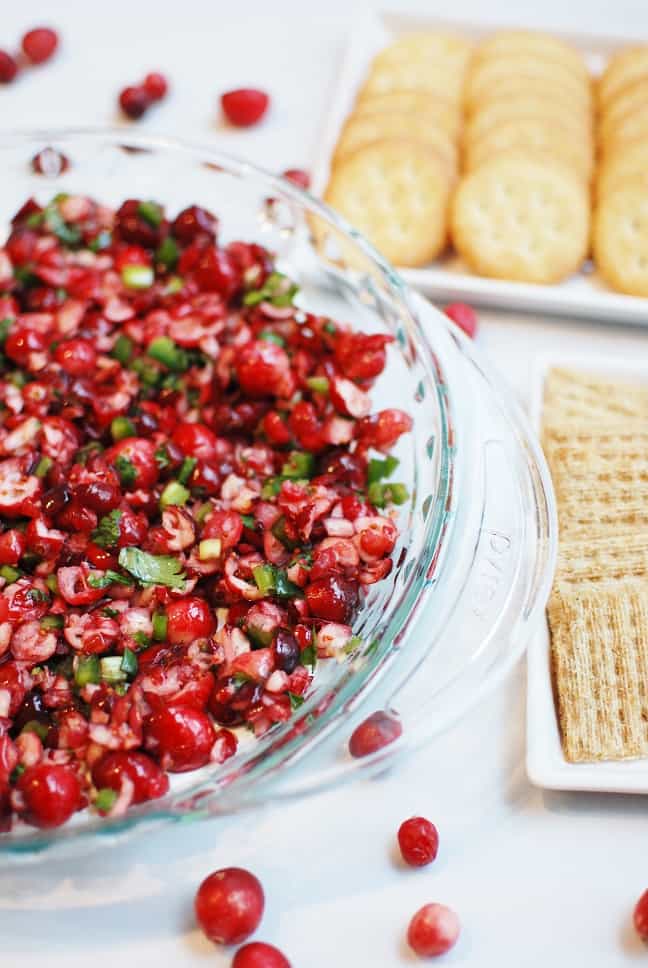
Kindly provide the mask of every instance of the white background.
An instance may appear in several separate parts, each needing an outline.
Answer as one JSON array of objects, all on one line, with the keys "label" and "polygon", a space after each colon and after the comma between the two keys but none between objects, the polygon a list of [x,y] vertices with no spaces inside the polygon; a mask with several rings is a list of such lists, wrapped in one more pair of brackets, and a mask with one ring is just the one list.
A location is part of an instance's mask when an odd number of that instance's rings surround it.
[{"label": "white background", "polygon": [[[635,898],[648,886],[646,803],[642,798],[545,793],[529,786],[524,769],[524,669],[521,665],[507,684],[436,745],[387,777],[299,803],[229,819],[175,829],[66,865],[47,862],[0,874],[0,964],[8,968],[223,967],[230,961],[199,935],[192,922],[191,905],[196,885],[209,871],[228,864],[251,867],[267,887],[267,911],[258,937],[278,944],[290,957],[294,968],[395,968],[415,962],[402,941],[410,915],[423,903],[438,899],[456,908],[463,925],[462,939],[443,964],[492,968],[560,966],[603,968],[638,965],[648,954],[633,936],[629,920]],[[116,92],[154,68],[164,70],[172,78],[173,94],[141,123],[141,128],[211,142],[274,169],[310,165],[346,35],[360,6],[348,0],[327,0],[323,4],[183,0],[147,2],[69,0],[43,3],[6,0],[0,5],[0,46],[13,47],[22,31],[42,21],[61,28],[64,48],[56,61],[0,91],[0,127],[114,123]],[[484,313],[480,341],[523,397],[534,353],[550,349],[646,355],[648,333]],[[433,14],[648,38],[648,4],[643,0],[548,0],[530,5],[514,0],[408,4]],[[402,870],[394,856],[394,834],[400,822],[413,813],[425,813],[437,823],[441,837],[440,859],[425,871]],[[273,96],[273,112],[259,129],[236,133],[218,125],[217,96],[222,90],[241,85],[266,87]]]}]

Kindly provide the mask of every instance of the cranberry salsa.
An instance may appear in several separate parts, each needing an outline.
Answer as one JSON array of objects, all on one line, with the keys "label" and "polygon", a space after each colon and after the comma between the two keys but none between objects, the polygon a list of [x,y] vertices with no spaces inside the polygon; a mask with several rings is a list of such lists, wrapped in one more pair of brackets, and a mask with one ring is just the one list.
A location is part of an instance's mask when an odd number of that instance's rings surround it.
[{"label": "cranberry salsa", "polygon": [[86,805],[109,816],[168,791],[168,774],[222,762],[237,751],[236,726],[261,735],[303,703],[317,661],[357,647],[351,625],[368,586],[390,574],[397,533],[394,507],[408,499],[404,485],[390,481],[398,462],[388,452],[411,425],[410,416],[394,408],[372,414],[368,391],[385,366],[389,336],[352,332],[348,325],[295,307],[296,286],[276,268],[271,254],[255,243],[218,244],[218,219],[202,207],[190,206],[171,220],[155,201],[126,200],[117,211],[82,196],[59,195],[43,208],[30,198],[16,214],[0,258],[0,826],[7,831],[17,818],[42,828],[57,826]]}]

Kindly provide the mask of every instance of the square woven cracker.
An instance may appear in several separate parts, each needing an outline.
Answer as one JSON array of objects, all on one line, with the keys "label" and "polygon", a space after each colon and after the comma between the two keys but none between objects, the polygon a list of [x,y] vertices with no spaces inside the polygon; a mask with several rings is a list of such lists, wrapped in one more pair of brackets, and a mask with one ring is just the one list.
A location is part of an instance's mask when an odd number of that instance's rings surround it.
[{"label": "square woven cracker", "polygon": [[604,533],[600,536],[593,534],[591,527],[588,533],[576,536],[562,535],[559,549],[555,579],[556,583],[602,582],[633,577],[648,576],[648,529],[616,530],[611,534],[609,528],[604,528]]},{"label": "square woven cracker", "polygon": [[548,614],[551,633],[551,656],[563,748],[566,759],[572,762],[621,759],[648,756],[648,583],[636,578],[623,581],[604,583],[560,583],[555,586],[549,603]]},{"label": "square woven cracker", "polygon": [[549,370],[544,383],[544,399],[543,424],[567,428],[566,423],[575,420],[592,420],[591,431],[595,432],[597,425],[615,422],[621,417],[637,418],[648,422],[648,388],[641,385],[607,379],[593,374],[567,368],[556,367]]}]

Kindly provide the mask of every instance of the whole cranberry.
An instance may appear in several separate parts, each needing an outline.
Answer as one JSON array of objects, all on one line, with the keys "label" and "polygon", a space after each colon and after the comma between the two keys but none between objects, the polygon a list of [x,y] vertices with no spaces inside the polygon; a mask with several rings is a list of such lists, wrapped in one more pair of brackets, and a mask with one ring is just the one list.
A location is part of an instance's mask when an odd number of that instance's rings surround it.
[{"label": "whole cranberry", "polygon": [[199,925],[206,936],[215,943],[224,944],[238,944],[255,931],[261,920],[266,902],[262,886],[258,879],[248,871],[240,868],[232,867],[216,871],[208,876],[201,884],[197,891],[194,904],[196,917]]},{"label": "whole cranberry", "polygon": [[122,90],[119,96],[119,105],[124,114],[132,120],[138,120],[144,115],[152,103],[150,95],[146,89],[142,86],[128,86]]},{"label": "whole cranberry", "polygon": [[276,947],[262,942],[250,942],[239,949],[233,959],[231,968],[291,968],[290,962]]},{"label": "whole cranberry", "polygon": [[77,338],[60,341],[55,352],[55,358],[65,371],[73,375],[78,376],[93,372],[96,364],[97,355],[93,344],[88,340]]},{"label": "whole cranberry", "polygon": [[434,957],[444,954],[456,944],[460,931],[460,925],[456,913],[449,908],[439,903],[432,903],[424,906],[415,914],[410,923],[407,934],[408,943],[415,953],[422,957]]},{"label": "whole cranberry", "polygon": [[170,603],[166,608],[167,620],[167,641],[172,644],[189,644],[197,639],[207,638],[215,632],[216,625],[212,611],[206,601],[198,597],[188,597]]},{"label": "whole cranberry", "polygon": [[218,248],[214,245],[208,245],[202,251],[193,270],[193,275],[200,288],[206,291],[219,293],[225,300],[229,300],[241,286],[241,276],[235,265],[224,250]]},{"label": "whole cranberry", "polygon": [[81,796],[81,789],[75,772],[69,766],[42,762],[26,769],[17,782],[16,788],[22,799],[23,803],[19,811],[27,822],[37,827],[45,829],[56,827],[64,823],[79,807]]},{"label": "whole cranberry", "polygon": [[398,719],[382,711],[376,711],[356,727],[349,740],[349,751],[353,757],[360,758],[371,754],[397,740],[402,734],[402,726]]},{"label": "whole cranberry", "polygon": [[172,233],[177,240],[184,244],[190,244],[197,238],[205,237],[215,241],[218,227],[218,219],[207,210],[199,206],[193,205],[179,212],[171,226]]},{"label": "whole cranberry", "polygon": [[300,169],[288,169],[282,172],[282,177],[290,181],[299,187],[307,190],[310,186],[310,176],[308,172]]},{"label": "whole cranberry", "polygon": [[268,109],[269,103],[269,96],[263,91],[256,89],[238,89],[224,93],[221,97],[221,103],[223,111],[228,121],[235,126],[244,127],[252,126],[260,121]]},{"label": "whole cranberry", "polygon": [[18,72],[18,63],[10,54],[3,50],[0,50],[0,83],[9,83],[14,80]]},{"label": "whole cranberry", "polygon": [[77,485],[74,490],[75,499],[84,506],[100,514],[106,513],[118,507],[121,500],[121,491],[117,486],[107,481],[98,480],[83,484]]},{"label": "whole cranberry", "polygon": [[312,582],[305,589],[306,600],[310,611],[316,617],[339,623],[346,623],[351,616],[357,604],[357,585],[338,576],[334,575],[329,578]]},{"label": "whole cranberry", "polygon": [[178,705],[158,709],[151,714],[145,724],[145,747],[156,756],[164,769],[170,772],[182,772],[199,768],[208,762],[214,741],[214,729],[207,715],[199,710],[186,706]]},{"label": "whole cranberry", "polygon": [[648,890],[646,890],[639,899],[635,907],[633,915],[633,921],[635,929],[642,940],[648,942]]},{"label": "whole cranberry", "polygon": [[92,778],[96,788],[109,788],[119,792],[121,788],[124,775],[134,784],[133,803],[139,803],[165,795],[170,787],[168,778],[155,761],[144,753],[133,751],[117,751],[107,753],[92,766]]},{"label": "whole cranberry", "polygon": [[403,859],[409,866],[418,867],[424,866],[435,860],[438,850],[439,837],[435,825],[425,818],[421,817],[412,817],[402,823],[398,831],[398,842]]},{"label": "whole cranberry", "polygon": [[59,40],[58,35],[54,29],[43,27],[33,29],[24,34],[22,41],[22,49],[27,58],[34,64],[41,64],[51,58],[57,49]]},{"label": "whole cranberry", "polygon": [[163,99],[166,95],[168,91],[168,82],[165,76],[158,72],[151,72],[145,76],[143,85],[151,100],[156,101]]},{"label": "whole cranberry", "polygon": [[[160,235],[159,227],[154,226],[141,215],[140,211],[141,199],[126,199],[115,214],[115,235],[123,242],[148,248],[153,248],[158,244]],[[150,256],[146,254],[143,264],[150,264]],[[126,264],[125,257],[122,253],[122,258]]]},{"label": "whole cranberry", "polygon": [[476,313],[468,304],[457,302],[448,305],[443,309],[446,315],[470,338],[474,338],[477,332],[478,325],[478,321]]}]

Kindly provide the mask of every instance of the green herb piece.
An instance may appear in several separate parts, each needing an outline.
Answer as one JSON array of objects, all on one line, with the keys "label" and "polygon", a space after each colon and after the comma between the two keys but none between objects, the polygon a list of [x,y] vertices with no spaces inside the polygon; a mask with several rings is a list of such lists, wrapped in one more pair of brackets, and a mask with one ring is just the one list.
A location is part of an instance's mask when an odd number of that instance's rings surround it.
[{"label": "green herb piece", "polygon": [[292,712],[298,709],[304,704],[305,697],[293,693],[287,690],[287,694],[290,702]]},{"label": "green herb piece", "polygon": [[45,225],[50,232],[57,237],[60,242],[67,247],[73,247],[80,243],[82,238],[80,229],[75,225],[71,225],[65,222],[58,209],[55,202],[51,202],[46,208],[44,212],[45,220]]},{"label": "green herb piece", "polygon": [[135,436],[136,432],[136,429],[133,423],[127,418],[123,416],[118,416],[112,420],[110,428],[111,435],[116,442],[129,437]]},{"label": "green herb piece", "polygon": [[115,618],[119,617],[120,613],[119,611],[113,608],[109,607],[105,607],[101,610],[101,614],[105,617],[110,618]]},{"label": "green herb piece", "polygon": [[127,364],[131,358],[133,350],[133,343],[128,337],[120,333],[110,353],[110,356],[117,360],[123,365]]},{"label": "green herb piece", "polygon": [[308,666],[312,669],[315,668],[317,660],[317,653],[315,645],[311,644],[302,651],[300,657],[301,665]]},{"label": "green herb piece", "polygon": [[274,631],[261,625],[255,625],[253,621],[246,624],[246,633],[255,647],[266,647],[270,646],[274,637]]},{"label": "green herb piece", "polygon": [[279,335],[269,330],[265,330],[260,333],[258,338],[264,341],[273,343],[281,347],[285,347],[286,343],[285,339]]},{"label": "green herb piece", "polygon": [[108,587],[113,584],[119,584],[129,586],[133,584],[132,579],[110,569],[106,571],[94,574],[90,574],[87,579],[87,584],[91,587],[97,589],[103,589]]},{"label": "green herb piece", "polygon": [[54,462],[50,457],[44,456],[39,461],[34,471],[35,476],[40,478],[44,478],[52,467]]},{"label": "green herb piece", "polygon": [[329,393],[329,380],[323,376],[308,377],[306,382],[310,389],[314,392],[325,394]]},{"label": "green herb piece", "polygon": [[88,247],[95,253],[99,252],[109,247],[112,243],[112,234],[107,230],[103,230],[98,233],[98,235],[88,243]]},{"label": "green herb piece", "polygon": [[161,336],[152,341],[147,348],[147,355],[175,372],[184,372],[187,370],[189,363],[186,351],[178,346],[173,340],[165,336]]},{"label": "green herb piece", "polygon": [[252,569],[254,579],[258,588],[264,596],[275,592],[276,586],[276,573],[273,565],[258,565]]},{"label": "green herb piece", "polygon": [[138,214],[150,225],[155,228],[159,227],[164,218],[164,213],[163,209],[157,202],[150,201],[141,201],[138,206]]},{"label": "green herb piece", "polygon": [[8,583],[12,583],[18,580],[21,575],[20,571],[12,566],[8,565],[4,565],[0,567],[0,576],[8,582]]},{"label": "green herb piece", "polygon": [[20,777],[25,772],[26,766],[23,764],[17,764],[10,773],[9,778],[11,784],[15,784]]},{"label": "green herb piece", "polygon": [[182,564],[176,557],[164,555],[152,555],[134,547],[121,548],[119,556],[119,564],[132,575],[143,585],[163,585],[181,591],[185,591],[186,577],[182,569]]},{"label": "green herb piece", "polygon": [[91,536],[93,542],[103,548],[110,548],[116,545],[120,536],[120,530],[119,526],[122,515],[122,511],[115,509],[100,519],[97,528],[92,531]]},{"label": "green herb piece", "polygon": [[323,328],[325,332],[331,335],[337,335],[337,328],[333,322],[329,320],[325,324],[324,322]]},{"label": "green herb piece", "polygon": [[120,477],[121,483],[128,488],[133,486],[136,482],[138,474],[135,466],[125,455],[121,454],[115,460],[114,465]]},{"label": "green herb piece", "polygon": [[42,630],[61,629],[64,627],[64,619],[62,615],[46,615],[40,621],[40,626]]},{"label": "green herb piece", "polygon": [[305,451],[292,451],[289,455],[287,460],[283,465],[281,473],[283,477],[293,480],[308,478],[312,476],[315,470],[315,459],[313,454]]},{"label": "green herb piece", "polygon": [[79,656],[77,660],[74,672],[74,679],[77,686],[82,687],[90,683],[95,684],[99,683],[101,677],[99,657],[96,655]]},{"label": "green herb piece", "polygon": [[45,578],[45,582],[50,591],[51,592],[56,595],[59,593],[58,584],[57,578],[55,574],[50,574]]},{"label": "green herb piece", "polygon": [[[126,647],[122,656],[120,668],[128,676],[134,677],[138,671],[138,660],[134,651],[127,647]],[[148,636],[145,636],[146,640],[145,645],[151,644]],[[144,635],[141,632],[136,635]]]},{"label": "green herb piece", "polygon": [[271,477],[265,481],[262,488],[261,497],[265,500],[267,500],[277,496],[280,492],[282,481],[282,477]]},{"label": "green herb piece", "polygon": [[130,369],[138,375],[141,382],[147,387],[156,387],[158,383],[164,374],[152,364],[147,364],[145,360],[141,358],[135,358],[130,365]]},{"label": "green herb piece", "polygon": [[369,461],[368,468],[368,483],[370,484],[385,478],[390,477],[399,465],[398,459],[390,455],[383,459],[377,459],[373,458]]},{"label": "green herb piece", "polygon": [[121,271],[121,278],[123,283],[126,288],[138,291],[150,288],[154,281],[154,271],[150,266],[142,265],[127,265]]},{"label": "green herb piece", "polygon": [[154,456],[159,469],[160,470],[164,470],[170,467],[172,463],[165,445],[161,445],[155,452]]},{"label": "green herb piece", "polygon": [[160,497],[159,504],[160,508],[163,509],[169,506],[182,506],[186,503],[190,496],[190,491],[177,481],[170,481],[165,487]]},{"label": "green herb piece", "polygon": [[210,502],[206,502],[196,511],[194,511],[194,517],[197,523],[201,525],[205,522],[205,520],[209,517],[213,510],[213,506]]},{"label": "green herb piece", "polygon": [[286,572],[277,568],[275,579],[275,593],[278,597],[287,598],[292,598],[303,597],[303,590],[297,585],[288,579]]},{"label": "green herb piece", "polygon": [[256,530],[256,518],[252,515],[246,514],[242,514],[241,516],[243,523],[245,527],[252,530]]},{"label": "green herb piece", "polygon": [[110,788],[102,788],[97,793],[94,799],[93,804],[94,809],[101,813],[108,813],[114,805],[118,797],[118,793],[114,790]]},{"label": "green herb piece", "polygon": [[4,317],[0,322],[0,343],[4,344],[12,325],[16,320],[12,317]]},{"label": "green herb piece", "polygon": [[29,228],[35,228],[39,227],[43,224],[45,217],[45,211],[40,211],[38,212],[34,212],[28,216],[25,221],[25,225]]},{"label": "green herb piece", "polygon": [[179,257],[179,250],[176,242],[171,236],[167,236],[158,247],[155,254],[155,261],[165,266],[168,270],[172,270],[177,264]]},{"label": "green herb piece", "polygon": [[30,287],[39,283],[38,277],[34,274],[30,265],[22,265],[14,268],[13,271],[14,278],[25,287]]},{"label": "green herb piece", "polygon": [[405,485],[401,483],[382,483],[378,481],[370,484],[367,491],[367,495],[370,503],[377,507],[382,508],[389,504],[402,505],[409,499],[409,493]]},{"label": "green herb piece", "polygon": [[220,557],[222,549],[222,544],[221,540],[217,538],[207,539],[200,541],[198,549],[198,556],[201,561],[215,560]]},{"label": "green herb piece", "polygon": [[152,617],[153,633],[153,639],[156,641],[165,641],[167,636],[168,618],[164,612],[155,612]]},{"label": "green herb piece", "polygon": [[41,589],[35,588],[30,588],[26,593],[26,597],[34,604],[41,604],[49,601],[49,594]]},{"label": "green herb piece", "polygon": [[186,485],[196,466],[199,461],[195,458],[186,457],[183,461],[178,476],[179,484]]},{"label": "green herb piece", "polygon": [[243,303],[247,306],[254,306],[264,301],[269,302],[278,307],[285,307],[291,305],[298,290],[298,286],[282,273],[273,272],[267,278],[262,288],[249,291],[244,296]]},{"label": "green herb piece", "polygon": [[248,682],[252,681],[249,676],[242,672],[235,672],[232,677],[234,681],[235,685],[240,686]]}]

